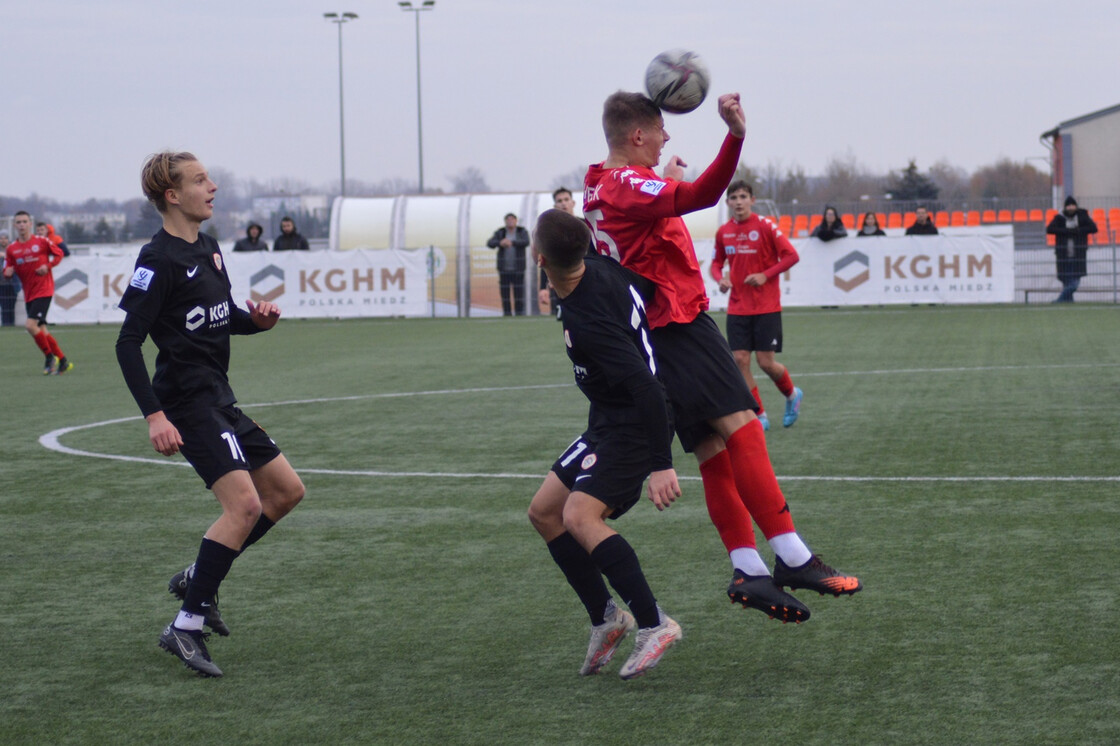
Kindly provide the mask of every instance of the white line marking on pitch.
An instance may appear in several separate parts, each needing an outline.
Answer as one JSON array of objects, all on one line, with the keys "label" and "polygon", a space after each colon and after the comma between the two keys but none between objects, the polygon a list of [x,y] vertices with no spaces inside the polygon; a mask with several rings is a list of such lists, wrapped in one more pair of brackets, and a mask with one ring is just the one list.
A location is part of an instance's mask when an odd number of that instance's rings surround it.
[{"label": "white line marking on pitch", "polygon": [[[778,476],[784,481],[878,482],[1120,482],[1120,476],[1009,476]],[[484,387],[313,398],[241,405],[249,408],[407,397],[568,388],[572,383],[494,387]],[[69,433],[143,419],[139,415],[56,429],[40,436],[39,443],[49,450],[70,455],[138,463],[178,466],[190,466],[184,461],[91,452],[62,445],[61,438]],[[342,476],[471,479],[542,479],[544,474],[448,472],[396,472],[376,470],[351,470],[299,468],[300,473]],[[800,373],[801,376],[873,375],[897,373],[961,372],[966,371],[1101,367],[1114,367],[1113,364],[1057,364],[1028,366],[986,366],[971,368],[906,369],[838,372]],[[700,481],[698,476],[680,476],[681,480]]]}]

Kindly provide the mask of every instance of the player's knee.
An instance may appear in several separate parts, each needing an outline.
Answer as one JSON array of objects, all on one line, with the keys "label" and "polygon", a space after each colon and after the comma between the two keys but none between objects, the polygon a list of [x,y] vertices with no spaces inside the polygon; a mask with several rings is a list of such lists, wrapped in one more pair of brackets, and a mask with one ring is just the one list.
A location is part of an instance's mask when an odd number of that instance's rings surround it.
[{"label": "player's knee", "polygon": [[300,478],[296,476],[281,489],[280,500],[287,511],[295,507],[304,497],[306,493],[306,489]]},{"label": "player's knee", "polygon": [[740,368],[746,367],[749,368],[751,360],[751,352],[746,350],[734,350],[733,355],[736,362]]},{"label": "player's knee", "polygon": [[225,508],[225,514],[247,532],[255,526],[262,512],[262,505],[260,499],[255,492],[246,492],[228,503]]},{"label": "player's knee", "polygon": [[591,526],[599,521],[600,517],[587,510],[580,510],[578,505],[570,503],[564,507],[562,523],[565,530],[577,538],[583,535]]},{"label": "player's knee", "polygon": [[538,501],[532,501],[529,506],[527,513],[531,525],[542,535],[554,535],[563,531],[564,524],[561,516]]}]

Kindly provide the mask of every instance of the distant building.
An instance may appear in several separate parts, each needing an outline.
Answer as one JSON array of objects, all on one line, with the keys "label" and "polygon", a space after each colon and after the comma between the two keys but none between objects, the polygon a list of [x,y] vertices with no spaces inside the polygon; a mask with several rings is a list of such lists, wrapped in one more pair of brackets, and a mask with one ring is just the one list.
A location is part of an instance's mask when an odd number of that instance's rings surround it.
[{"label": "distant building", "polygon": [[1040,138],[1051,150],[1051,182],[1053,206],[1059,210],[1066,196],[1073,195],[1078,199],[1107,198],[1113,201],[1120,196],[1120,104],[1060,123],[1057,127],[1041,134]]}]

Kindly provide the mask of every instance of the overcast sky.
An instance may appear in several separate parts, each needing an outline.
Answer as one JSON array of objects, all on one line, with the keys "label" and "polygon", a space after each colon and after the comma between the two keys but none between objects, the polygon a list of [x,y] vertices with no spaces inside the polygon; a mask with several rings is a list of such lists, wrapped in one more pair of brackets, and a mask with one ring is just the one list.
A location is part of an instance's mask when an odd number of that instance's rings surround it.
[{"label": "overcast sky", "polygon": [[[603,98],[617,89],[640,90],[647,61],[663,49],[686,48],[700,53],[712,71],[713,95],[693,114],[665,117],[672,141],[666,149],[695,167],[708,164],[726,131],[715,110],[716,93],[740,91],[749,123],[743,161],[754,166],[800,164],[809,175],[821,173],[831,157],[851,155],[876,173],[899,168],[915,157],[923,170],[941,158],[969,170],[1006,156],[1017,160],[1047,155],[1037,136],[1062,121],[1120,103],[1117,44],[1120,4],[1113,0],[1038,1],[943,0],[918,6],[896,0],[861,1],[651,0],[437,0],[435,10],[421,14],[425,186],[450,189],[448,177],[476,166],[494,191],[548,190],[557,179],[606,156],[599,120]],[[418,179],[414,15],[402,12],[393,0],[195,0],[177,3],[148,0],[2,0],[0,75],[7,98],[0,139],[0,195],[44,195],[65,201],[139,196],[138,173],[146,154],[165,148],[192,150],[207,165],[260,181],[284,176],[323,186],[339,178],[338,32],[321,13],[353,11],[361,18],[343,27],[347,177],[360,180]]]}]

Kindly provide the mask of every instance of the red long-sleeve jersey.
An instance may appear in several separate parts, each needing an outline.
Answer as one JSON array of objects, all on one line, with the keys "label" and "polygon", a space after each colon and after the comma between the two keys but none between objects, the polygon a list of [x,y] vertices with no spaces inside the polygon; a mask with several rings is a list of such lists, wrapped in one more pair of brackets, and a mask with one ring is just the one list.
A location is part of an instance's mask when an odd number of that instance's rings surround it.
[{"label": "red long-sleeve jersey", "polygon": [[715,204],[734,174],[743,140],[728,134],[714,161],[695,182],[664,180],[651,168],[640,166],[604,168],[602,163],[590,166],[585,178],[584,217],[590,226],[598,253],[610,256],[627,268],[652,281],[658,287],[654,298],[646,303],[650,329],[673,323],[689,323],[710,306],[691,236],[680,216]]},{"label": "red long-sleeve jersey", "polygon": [[[719,228],[715,240],[715,251],[709,274],[718,282],[722,279],[724,262],[729,262],[730,281],[731,285],[728,312],[734,315],[757,315],[781,311],[781,303],[778,276],[799,261],[799,255],[790,242],[771,220],[752,213],[745,221],[738,222],[733,219]],[[762,286],[745,285],[745,277],[758,273],[766,274],[768,281]]]}]

